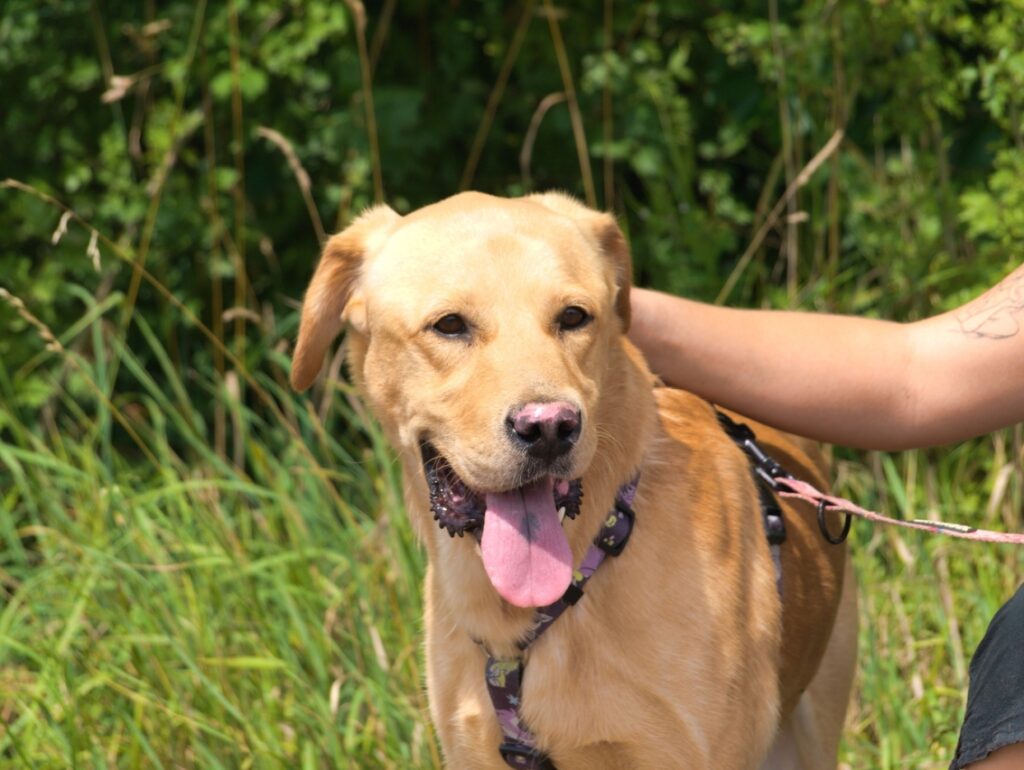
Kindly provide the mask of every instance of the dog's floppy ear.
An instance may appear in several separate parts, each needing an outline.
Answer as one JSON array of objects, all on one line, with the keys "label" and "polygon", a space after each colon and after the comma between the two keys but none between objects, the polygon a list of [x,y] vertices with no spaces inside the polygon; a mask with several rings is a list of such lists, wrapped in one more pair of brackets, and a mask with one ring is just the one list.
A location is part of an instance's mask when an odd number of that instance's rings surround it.
[{"label": "dog's floppy ear", "polygon": [[400,217],[389,207],[381,205],[367,211],[345,230],[330,237],[324,247],[322,255],[304,298],[298,337],[293,357],[291,385],[300,391],[309,387],[321,369],[326,351],[348,319],[359,325],[359,320],[346,318],[352,309],[347,307],[356,290],[366,250],[372,241],[383,236]]},{"label": "dog's floppy ear", "polygon": [[632,281],[632,264],[630,251],[623,234],[615,218],[612,214],[592,210],[568,195],[557,192],[548,192],[527,196],[529,200],[537,202],[558,213],[576,220],[577,224],[593,239],[614,268],[618,290],[616,301],[616,311],[622,321],[623,333],[629,330],[631,313],[630,308],[630,289]]}]

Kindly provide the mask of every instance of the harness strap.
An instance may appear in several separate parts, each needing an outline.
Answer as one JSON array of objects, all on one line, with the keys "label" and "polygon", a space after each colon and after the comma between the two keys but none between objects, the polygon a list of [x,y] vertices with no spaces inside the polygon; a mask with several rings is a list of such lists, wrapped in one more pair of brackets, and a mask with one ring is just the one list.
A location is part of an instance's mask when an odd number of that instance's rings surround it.
[{"label": "harness strap", "polygon": [[[748,456],[759,478],[782,497],[802,499],[817,507],[820,527],[823,535],[829,543],[838,544],[844,541],[850,529],[850,516],[856,516],[874,522],[975,541],[1024,545],[1024,533],[1014,533],[991,531],[957,523],[926,519],[896,519],[864,508],[847,499],[827,494],[788,473],[757,446],[753,431],[746,425],[737,423],[723,413],[716,410],[716,415],[725,432],[733,439]],[[846,513],[846,519],[841,532],[837,537],[831,534],[825,525],[824,513],[829,511]]]},{"label": "harness strap", "polygon": [[771,489],[759,477],[755,477],[758,490],[763,523],[775,572],[777,592],[781,598],[783,594],[783,577],[781,555],[781,545],[786,541],[786,528],[781,508]]},{"label": "harness strap", "polygon": [[786,529],[782,510],[774,493],[778,486],[780,480],[793,478],[772,458],[764,452],[756,442],[756,436],[751,428],[745,424],[736,422],[723,412],[715,409],[716,418],[726,434],[732,439],[747,456],[750,462],[758,492],[763,523],[775,571],[777,591],[781,597],[783,593],[783,579],[781,555],[781,545],[786,541]]},{"label": "harness strap", "polygon": [[[635,519],[632,504],[636,494],[638,477],[620,488],[600,531],[573,575],[572,582],[559,600],[536,611],[534,626],[518,646],[521,654],[508,658],[497,658],[487,653],[485,679],[488,691],[503,737],[499,751],[507,766],[524,770],[556,770],[549,757],[537,747],[536,737],[522,721],[520,713],[522,686],[525,670],[523,654],[566,610],[582,598],[584,586],[608,556],[618,556],[627,544]],[[736,422],[716,409],[717,418],[725,433],[748,455],[758,492],[763,522],[775,570],[777,590],[782,595],[781,544],[787,539],[782,511],[774,494],[778,479],[792,478],[777,462],[763,452],[756,442],[754,433],[747,425]]]},{"label": "harness strap", "polygon": [[[488,653],[485,676],[488,692],[504,738],[499,751],[505,763],[511,767],[526,770],[556,770],[551,761],[537,746],[536,737],[522,721],[519,711],[525,666],[522,655],[510,658],[496,658]],[[584,586],[608,556],[618,556],[626,546],[636,518],[631,506],[636,494],[638,477],[619,488],[614,503],[593,543],[589,548],[562,598],[550,605],[536,611],[534,627],[518,645],[521,654],[547,630],[564,611],[582,598]]]}]

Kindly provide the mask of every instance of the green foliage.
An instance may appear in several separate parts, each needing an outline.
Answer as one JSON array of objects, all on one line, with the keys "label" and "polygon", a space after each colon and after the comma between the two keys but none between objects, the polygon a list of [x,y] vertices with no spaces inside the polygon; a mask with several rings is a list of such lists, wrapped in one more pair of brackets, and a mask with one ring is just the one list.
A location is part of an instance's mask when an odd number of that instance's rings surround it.
[{"label": "green foliage", "polygon": [[[797,194],[792,212],[807,212],[792,243],[798,251],[791,287],[852,272],[885,287],[893,262],[909,262],[918,276],[959,265],[973,288],[990,279],[989,271],[966,264],[977,251],[1016,245],[1015,203],[1019,190],[1021,55],[1014,50],[1022,14],[1014,3],[976,4],[958,0],[875,3],[781,2],[777,23],[760,7],[732,0],[708,11],[688,4],[613,4],[610,47],[589,6],[563,6],[559,11],[595,171],[598,201],[621,215],[632,239],[640,282],[711,299],[783,188],[838,127],[846,128],[845,145]],[[0,76],[12,95],[1,119],[5,146],[3,173],[57,196],[135,257],[150,259],[166,286],[210,316],[213,274],[230,283],[244,264],[248,305],[297,295],[318,247],[294,179],[279,149],[255,133],[263,125],[285,136],[312,180],[311,195],[328,230],[338,228],[374,198],[355,27],[344,4],[237,0],[238,36],[231,33],[230,3],[94,3],[87,9],[69,3],[10,0],[0,19]],[[469,13],[447,6],[427,10],[397,5],[385,25],[371,14],[368,32],[384,185],[389,201],[402,211],[456,191],[468,148],[509,47],[520,8],[488,0]],[[566,104],[552,106],[539,125],[525,180],[518,158],[532,113],[543,97],[562,88],[546,18],[535,8],[471,185],[504,195],[557,186],[583,193]],[[46,216],[35,201],[8,195],[1,216],[0,262],[25,296],[53,322],[71,309],[58,287],[61,280],[90,281],[90,270],[74,237],[55,251],[41,237]],[[732,301],[756,302],[787,271],[783,224],[774,226],[756,253]],[[23,363],[31,349],[9,338],[0,342],[3,358]],[[926,313],[938,296],[916,306],[877,307],[887,316]],[[108,260],[104,273],[124,273]]]},{"label": "green foliage", "polygon": [[[166,2],[7,0],[0,7],[0,178],[19,180],[0,189],[0,285],[26,305],[0,304],[0,759],[25,767],[433,767],[439,761],[421,692],[418,615],[422,559],[401,512],[400,486],[392,458],[346,384],[311,401],[291,396],[285,383],[297,301],[319,249],[316,221],[334,232],[375,199],[374,169],[381,169],[386,201],[402,212],[458,191],[479,126],[490,122],[469,186],[501,195],[558,187],[585,196],[568,103],[537,107],[565,88],[544,2],[380,3],[370,7],[366,37],[373,91],[363,89],[357,22],[346,3],[315,0],[170,0]],[[578,99],[597,203],[617,213],[632,242],[637,282],[712,300],[735,272],[729,303],[820,309],[910,319],[949,309],[1015,266],[1024,236],[1023,9],[1019,2],[951,0],[658,3],[587,3],[571,0],[554,8]],[[967,659],[993,611],[1021,579],[1020,555],[857,530],[857,565],[863,584],[861,678],[843,752],[850,767],[943,767],[955,741]],[[838,487],[871,506],[1021,527],[1021,430],[939,453],[840,458]],[[839,127],[846,136],[766,227],[777,200]],[[373,155],[366,107],[372,95],[380,151]],[[521,49],[512,44],[524,8],[531,10]],[[509,55],[509,84],[487,108]]]}]

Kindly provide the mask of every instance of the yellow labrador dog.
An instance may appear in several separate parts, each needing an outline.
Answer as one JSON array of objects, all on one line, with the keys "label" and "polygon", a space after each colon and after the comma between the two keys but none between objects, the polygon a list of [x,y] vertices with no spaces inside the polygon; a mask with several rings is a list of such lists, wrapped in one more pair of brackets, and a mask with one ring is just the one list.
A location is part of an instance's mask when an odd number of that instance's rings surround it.
[{"label": "yellow labrador dog", "polygon": [[[856,641],[855,591],[842,548],[826,544],[818,532],[813,510],[783,503],[787,540],[781,546],[781,591],[762,520],[762,502],[745,453],[721,430],[712,407],[690,394],[657,386],[639,353],[623,337],[629,323],[630,256],[621,231],[610,215],[593,212],[561,193],[506,199],[468,192],[401,216],[383,205],[328,241],[305,298],[291,381],[304,390],[318,376],[327,348],[346,325],[350,370],[401,456],[408,511],[430,558],[426,577],[426,656],[431,715],[450,769],[557,768],[558,770],[833,768],[854,671]],[[823,485],[823,465],[814,445],[755,424],[760,444],[792,474]],[[595,542],[629,539],[603,561],[579,596]],[[635,510],[635,523],[625,535],[605,536],[607,526]]]}]

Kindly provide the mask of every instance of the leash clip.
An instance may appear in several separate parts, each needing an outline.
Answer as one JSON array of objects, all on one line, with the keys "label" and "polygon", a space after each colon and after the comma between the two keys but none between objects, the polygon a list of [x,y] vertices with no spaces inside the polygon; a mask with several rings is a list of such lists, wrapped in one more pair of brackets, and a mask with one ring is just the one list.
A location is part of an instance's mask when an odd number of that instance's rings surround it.
[{"label": "leash clip", "polygon": [[766,454],[754,440],[744,441],[742,446],[744,450],[753,461],[755,471],[760,478],[774,490],[778,488],[777,478],[793,478],[775,459]]},{"label": "leash clip", "polygon": [[715,409],[716,418],[726,434],[748,456],[757,475],[774,490],[777,489],[777,477],[789,478],[793,477],[780,464],[762,450],[756,440],[756,434],[747,424],[735,421],[719,410]]}]

